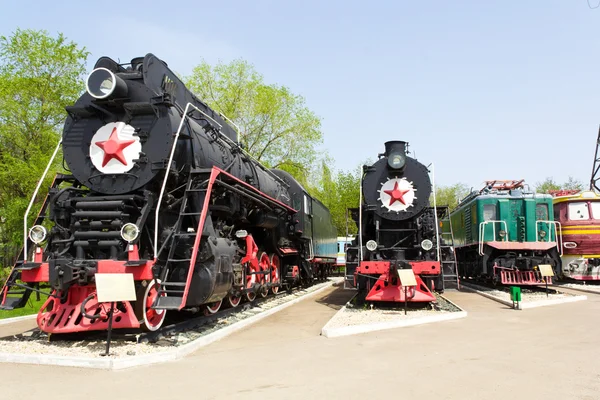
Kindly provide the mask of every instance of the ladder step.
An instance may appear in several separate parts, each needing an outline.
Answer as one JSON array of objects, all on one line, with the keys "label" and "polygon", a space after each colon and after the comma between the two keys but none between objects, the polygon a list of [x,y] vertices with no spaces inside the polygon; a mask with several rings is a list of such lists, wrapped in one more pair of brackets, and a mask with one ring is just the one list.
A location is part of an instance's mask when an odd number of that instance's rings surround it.
[{"label": "ladder step", "polygon": [[167,296],[165,297],[159,297],[156,306],[152,307],[154,309],[175,310],[179,309],[179,307],[183,301],[183,297],[171,297]]},{"label": "ladder step", "polygon": [[184,290],[168,290],[160,289],[158,293],[159,296],[164,293],[167,294],[177,294],[182,295],[184,292]]},{"label": "ladder step", "polygon": [[180,213],[181,216],[198,216],[202,214],[198,212],[199,213]]},{"label": "ladder step", "polygon": [[190,259],[169,259],[166,261],[171,262],[189,262],[192,260]]},{"label": "ladder step", "polygon": [[185,287],[186,285],[186,283],[184,282],[162,282],[161,285],[164,286],[168,286]]},{"label": "ladder step", "polygon": [[197,233],[176,233],[172,235],[175,237],[193,237],[197,236]]}]

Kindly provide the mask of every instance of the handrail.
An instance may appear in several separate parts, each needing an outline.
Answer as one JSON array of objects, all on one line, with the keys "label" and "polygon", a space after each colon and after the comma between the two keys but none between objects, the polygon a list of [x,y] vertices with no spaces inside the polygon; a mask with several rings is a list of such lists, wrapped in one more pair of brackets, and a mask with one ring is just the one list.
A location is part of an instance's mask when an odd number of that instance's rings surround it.
[{"label": "handrail", "polygon": [[25,213],[24,218],[24,262],[28,261],[27,260],[27,248],[28,232],[27,219],[30,211],[34,203],[40,188],[55,158],[62,143],[62,135],[43,173],[41,178],[38,182],[34,192]]},{"label": "handrail", "polygon": [[364,177],[364,171],[363,169],[361,176],[359,184],[359,230],[358,234],[359,244],[359,261],[363,261],[362,239],[362,206],[363,208],[362,201],[362,185]]},{"label": "handrail", "polygon": [[435,167],[433,162],[432,165],[431,163],[432,169],[431,173],[432,179],[433,196],[434,204],[434,213],[436,237],[436,248],[437,246],[436,253],[437,261],[439,262],[441,261],[440,246],[440,235],[438,234],[437,233],[440,228],[438,224],[437,207],[436,195],[435,178]]},{"label": "handrail", "polygon": [[[562,229],[561,225],[559,221],[542,220],[538,220],[537,222],[536,220],[536,242],[538,242],[538,233],[539,231],[538,224],[543,223],[547,223],[553,225],[554,229],[555,237],[556,241],[556,245],[560,252],[560,256],[564,255],[563,254],[562,233]],[[548,238],[549,240],[547,241],[550,241],[550,237]],[[550,231],[549,234],[550,236]]]},{"label": "handrail", "polygon": [[506,221],[500,220],[487,220],[489,221],[484,221],[479,224],[479,254],[483,256],[484,237],[485,227],[488,223],[492,224],[494,242],[496,239],[496,235],[495,224],[498,223],[504,224],[504,230],[506,233],[502,241],[508,241],[508,231]]}]

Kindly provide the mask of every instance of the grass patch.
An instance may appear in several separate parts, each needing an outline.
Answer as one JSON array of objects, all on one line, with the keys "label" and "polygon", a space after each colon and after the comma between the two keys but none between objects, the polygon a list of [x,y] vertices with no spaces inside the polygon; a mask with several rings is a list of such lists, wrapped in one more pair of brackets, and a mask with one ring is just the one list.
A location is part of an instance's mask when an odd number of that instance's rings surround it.
[{"label": "grass patch", "polygon": [[10,318],[15,317],[29,315],[38,313],[41,307],[46,300],[47,296],[40,295],[40,301],[36,301],[36,297],[35,293],[32,293],[29,299],[27,304],[22,308],[11,310],[0,310],[0,319]]}]

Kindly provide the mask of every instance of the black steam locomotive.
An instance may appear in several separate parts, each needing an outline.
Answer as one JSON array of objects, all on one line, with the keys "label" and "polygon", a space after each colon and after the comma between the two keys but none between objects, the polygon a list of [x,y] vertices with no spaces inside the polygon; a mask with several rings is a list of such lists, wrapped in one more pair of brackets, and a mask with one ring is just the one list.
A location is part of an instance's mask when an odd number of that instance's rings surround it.
[{"label": "black steam locomotive", "polygon": [[113,328],[139,328],[156,331],[162,324],[168,310],[190,310],[216,313],[223,304],[236,308],[244,298],[249,301],[301,284],[308,284],[327,275],[336,258],[336,233],[329,211],[285,171],[266,168],[245,152],[231,123],[194,96],[162,60],[149,54],[132,60],[130,64],[120,64],[107,57],[99,58],[86,83],[87,91],[69,108],[62,137],[63,165],[70,173],[56,175],[34,227],[29,227],[21,260],[14,268],[0,295],[2,309],[23,307],[37,282],[50,282],[51,294],[38,315],[38,325],[43,331],[57,333],[108,329],[107,305],[99,302],[96,287],[99,275],[110,274],[134,278],[136,300],[118,302],[113,320]]},{"label": "black steam locomotive", "polygon": [[[364,293],[366,301],[397,302],[430,302],[436,300],[431,291],[442,285],[438,239],[439,231],[435,206],[430,208],[429,202],[432,186],[427,167],[407,155],[406,142],[400,141],[385,142],[385,153],[379,155],[379,160],[372,165],[363,167],[363,175],[361,179],[361,203],[358,209],[352,210],[352,216],[360,230],[358,234],[346,253],[346,284]],[[399,269],[413,269],[417,286],[407,286],[406,292],[401,284]]]}]

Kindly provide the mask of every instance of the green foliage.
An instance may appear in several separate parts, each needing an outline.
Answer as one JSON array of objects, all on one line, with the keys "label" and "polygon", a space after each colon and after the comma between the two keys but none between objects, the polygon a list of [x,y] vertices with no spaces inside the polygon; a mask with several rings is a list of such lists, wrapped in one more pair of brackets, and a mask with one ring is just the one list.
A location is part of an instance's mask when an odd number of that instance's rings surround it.
[{"label": "green foliage", "polygon": [[[439,206],[448,206],[450,211],[456,208],[461,199],[462,199],[469,193],[469,189],[465,184],[461,183],[457,183],[450,186],[436,186],[436,204]],[[430,197],[430,203],[433,204],[433,193]]]},{"label": "green foliage", "polygon": [[321,201],[330,210],[333,222],[336,227],[339,236],[345,236],[347,227],[349,234],[356,234],[358,230],[347,209],[352,208],[357,208],[359,205],[360,193],[360,168],[357,168],[353,171],[339,171],[336,173],[332,172],[328,162],[323,160],[320,167],[320,178],[315,185],[307,189],[310,193]]},{"label": "green foliage", "polygon": [[269,85],[265,83],[262,76],[247,61],[235,60],[228,64],[219,63],[213,67],[204,61],[193,69],[192,75],[184,79],[186,86],[211,107],[231,120],[238,126],[241,132],[240,138],[247,151],[268,167],[285,169],[301,181],[318,161],[319,153],[315,150],[322,141],[321,121],[313,112],[306,107],[304,98],[294,94],[286,87],[273,84]]},{"label": "green foliage", "polygon": [[[11,37],[0,36],[0,215],[2,222],[0,233],[0,243],[22,243],[22,219],[30,197],[60,137],[60,128],[66,116],[65,106],[72,104],[83,90],[83,77],[85,61],[89,53],[68,40],[61,33],[54,39],[45,31],[23,30],[18,29]],[[51,181],[55,172],[60,169],[60,156],[57,160],[42,187],[47,188]],[[38,201],[31,213],[33,218],[40,206]],[[40,195],[37,200],[44,199]]]},{"label": "green foliage", "polygon": [[548,177],[542,182],[536,183],[535,189],[537,193],[542,193],[546,194],[550,191],[561,190],[583,190],[584,188],[583,183],[575,179],[569,175],[568,181],[561,185],[555,182],[555,181],[552,177]]}]

